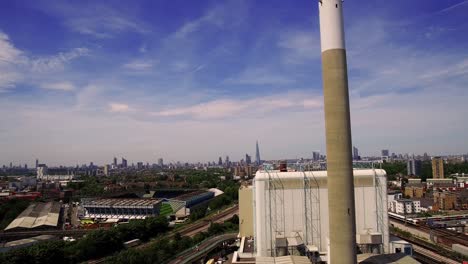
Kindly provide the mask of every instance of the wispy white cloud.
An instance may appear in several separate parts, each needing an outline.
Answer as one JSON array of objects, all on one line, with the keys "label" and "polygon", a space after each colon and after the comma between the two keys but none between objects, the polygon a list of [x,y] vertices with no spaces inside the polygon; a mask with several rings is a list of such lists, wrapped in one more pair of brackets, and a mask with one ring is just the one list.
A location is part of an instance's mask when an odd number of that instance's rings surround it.
[{"label": "wispy white cloud", "polygon": [[144,34],[150,32],[150,27],[139,18],[137,14],[133,14],[127,9],[118,8],[117,5],[106,5],[102,3],[94,3],[90,5],[78,3],[58,1],[46,1],[35,7],[52,16],[57,17],[62,20],[64,25],[72,31],[97,38],[112,38],[121,33],[134,32]]},{"label": "wispy white cloud", "polygon": [[69,51],[59,53],[55,55],[47,56],[33,56],[15,47],[8,35],[0,31],[0,90],[10,89],[15,87],[19,82],[35,82],[39,81],[47,83],[48,77],[54,77],[47,75],[52,71],[62,71],[71,61],[87,55],[90,53],[89,49],[82,47],[73,49]]},{"label": "wispy white cloud", "polygon": [[[348,49],[348,67],[353,73],[349,75],[351,91],[366,96],[373,94],[385,94],[393,92],[410,92],[416,90],[438,89],[451,86],[458,90],[462,87],[454,84],[468,78],[466,74],[468,57],[461,55],[455,51],[443,49],[432,50],[424,49],[413,45],[409,42],[396,44],[393,42],[395,29],[395,25],[374,17],[370,22],[366,20],[365,24],[369,26],[362,30],[363,22],[358,21],[349,28],[347,51]],[[367,35],[371,37],[362,37]],[[458,78],[450,78],[456,76]]]},{"label": "wispy white cloud", "polygon": [[308,109],[316,109],[321,107],[321,96],[313,96],[302,93],[290,93],[286,94],[279,94],[268,96],[260,96],[248,99],[218,99],[186,107],[185,106],[172,108],[151,113],[151,115],[161,117],[189,118],[202,119],[208,119],[231,118],[235,117],[239,118],[251,116],[267,115],[279,111],[304,111]]},{"label": "wispy white cloud", "polygon": [[203,26],[208,25],[220,27],[224,24],[224,20],[223,16],[226,10],[224,5],[218,5],[213,8],[207,11],[205,14],[198,18],[188,22],[182,25],[173,35],[177,38],[185,38],[190,34],[195,32],[202,28]]},{"label": "wispy white cloud", "polygon": [[185,71],[190,68],[190,64],[186,61],[176,61],[171,64],[171,68],[172,70],[177,72],[181,72]]},{"label": "wispy white cloud", "polygon": [[152,68],[153,68],[155,62],[154,60],[150,60],[139,59],[128,62],[122,66],[125,68],[134,71],[146,71]]},{"label": "wispy white cloud", "polygon": [[144,45],[140,46],[140,48],[138,49],[140,53],[146,53],[148,50],[146,44],[142,44]]},{"label": "wispy white cloud", "polygon": [[150,30],[143,24],[117,14],[94,14],[93,16],[81,17],[72,17],[67,19],[66,24],[72,30],[82,34],[91,35],[98,38],[108,38],[113,37],[113,34],[131,31],[141,33],[146,33]]},{"label": "wispy white cloud", "polygon": [[43,57],[32,59],[30,61],[31,67],[33,71],[42,72],[57,70],[60,70],[64,68],[64,65],[75,59],[89,54],[89,49],[82,47],[80,48],[76,48],[70,51],[47,57]]},{"label": "wispy white cloud", "polygon": [[75,86],[72,83],[68,82],[57,82],[55,83],[45,83],[40,86],[41,88],[50,90],[65,91],[69,92],[75,90]]},{"label": "wispy white cloud", "polygon": [[224,28],[238,25],[244,21],[244,17],[248,9],[247,4],[249,2],[242,0],[230,0],[228,1],[223,1],[222,3],[218,3],[209,9],[204,12],[201,16],[185,23],[173,34],[173,37],[181,39],[188,37],[191,34],[199,31],[207,27]]},{"label": "wispy white cloud", "polygon": [[291,31],[282,34],[278,43],[277,44],[279,47],[285,49],[286,51],[283,55],[283,59],[285,63],[299,64],[308,62],[312,59],[316,59],[320,58],[320,39],[315,37],[315,36],[319,35],[311,31]]},{"label": "wispy white cloud", "polygon": [[461,2],[457,4],[455,4],[453,5],[443,9],[438,12],[442,12],[440,13],[444,12],[447,12],[455,9],[462,6],[467,5],[468,5],[468,0],[466,0]]},{"label": "wispy white cloud", "polygon": [[16,48],[11,41],[8,35],[0,31],[0,92],[10,88],[14,87],[16,82],[22,79],[22,75],[18,71],[18,64],[24,64],[27,60],[22,51]]},{"label": "wispy white cloud", "polygon": [[18,59],[22,56],[23,52],[20,50],[14,47],[8,35],[7,35],[1,31],[0,32],[0,63],[4,64],[7,63],[16,63]]},{"label": "wispy white cloud", "polygon": [[4,91],[10,88],[13,88],[18,81],[22,79],[22,76],[12,71],[2,71],[0,74],[0,92]]},{"label": "wispy white cloud", "polygon": [[235,77],[229,78],[225,80],[225,83],[231,84],[254,85],[283,85],[290,84],[294,83],[294,79],[292,77],[282,73],[265,68],[259,67],[256,68],[252,67],[253,68],[248,68]]},{"label": "wispy white cloud", "polygon": [[129,105],[122,103],[109,103],[109,111],[115,113],[125,113],[130,111],[131,110],[129,106]]}]

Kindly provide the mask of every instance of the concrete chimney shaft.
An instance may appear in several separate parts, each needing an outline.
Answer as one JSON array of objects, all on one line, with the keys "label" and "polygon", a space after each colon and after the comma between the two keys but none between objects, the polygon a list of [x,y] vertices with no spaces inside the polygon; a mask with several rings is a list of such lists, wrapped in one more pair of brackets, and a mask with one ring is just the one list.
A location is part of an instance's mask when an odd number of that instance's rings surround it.
[{"label": "concrete chimney shaft", "polygon": [[345,264],[356,263],[356,237],[354,187],[352,161],[352,150],[350,116],[347,69],[342,7],[342,0],[319,0],[319,6],[322,64],[326,135],[329,217],[329,264]]}]

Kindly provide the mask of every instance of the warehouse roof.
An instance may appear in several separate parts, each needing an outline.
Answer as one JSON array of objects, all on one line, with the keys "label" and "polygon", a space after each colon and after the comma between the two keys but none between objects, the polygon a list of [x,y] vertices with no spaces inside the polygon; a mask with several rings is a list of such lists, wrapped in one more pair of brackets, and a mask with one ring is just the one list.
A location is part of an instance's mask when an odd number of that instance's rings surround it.
[{"label": "warehouse roof", "polygon": [[157,204],[162,200],[158,199],[152,199],[130,198],[107,198],[107,199],[85,200],[83,200],[83,206],[107,206],[111,207],[128,206],[152,206]]},{"label": "warehouse roof", "polygon": [[58,222],[61,206],[60,202],[50,202],[46,203],[34,203],[30,205],[15,219],[4,229],[8,230],[16,228],[33,228],[47,226],[52,227],[56,227],[58,224]]}]

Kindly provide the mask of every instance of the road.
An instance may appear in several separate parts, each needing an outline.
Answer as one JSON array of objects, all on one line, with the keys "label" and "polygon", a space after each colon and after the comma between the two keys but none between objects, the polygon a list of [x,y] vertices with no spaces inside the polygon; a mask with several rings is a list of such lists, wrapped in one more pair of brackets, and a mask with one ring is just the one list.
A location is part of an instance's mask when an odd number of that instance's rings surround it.
[{"label": "road", "polygon": [[229,234],[224,234],[219,236],[213,237],[202,242],[198,247],[194,247],[184,252],[175,259],[168,263],[173,264],[177,264],[190,263],[195,260],[202,257],[221,244],[226,241],[231,240],[237,238],[237,233],[233,233]]},{"label": "road", "polygon": [[13,238],[17,239],[24,238],[41,235],[47,235],[68,236],[81,236],[89,232],[96,230],[97,229],[75,229],[73,230],[48,230],[28,231],[24,231],[16,232],[12,231],[8,232],[0,232],[0,240],[3,240],[9,238]]}]

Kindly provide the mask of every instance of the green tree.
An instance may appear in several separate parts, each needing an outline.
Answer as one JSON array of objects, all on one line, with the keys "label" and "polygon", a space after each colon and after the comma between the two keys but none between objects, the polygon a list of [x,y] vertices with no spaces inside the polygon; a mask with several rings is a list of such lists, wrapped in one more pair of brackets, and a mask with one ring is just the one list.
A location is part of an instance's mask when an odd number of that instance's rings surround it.
[{"label": "green tree", "polygon": [[30,202],[30,201],[21,200],[17,199],[11,199],[13,200],[8,200],[8,201],[1,204],[0,205],[0,229],[3,229],[2,230],[8,226],[17,216],[29,206]]}]

